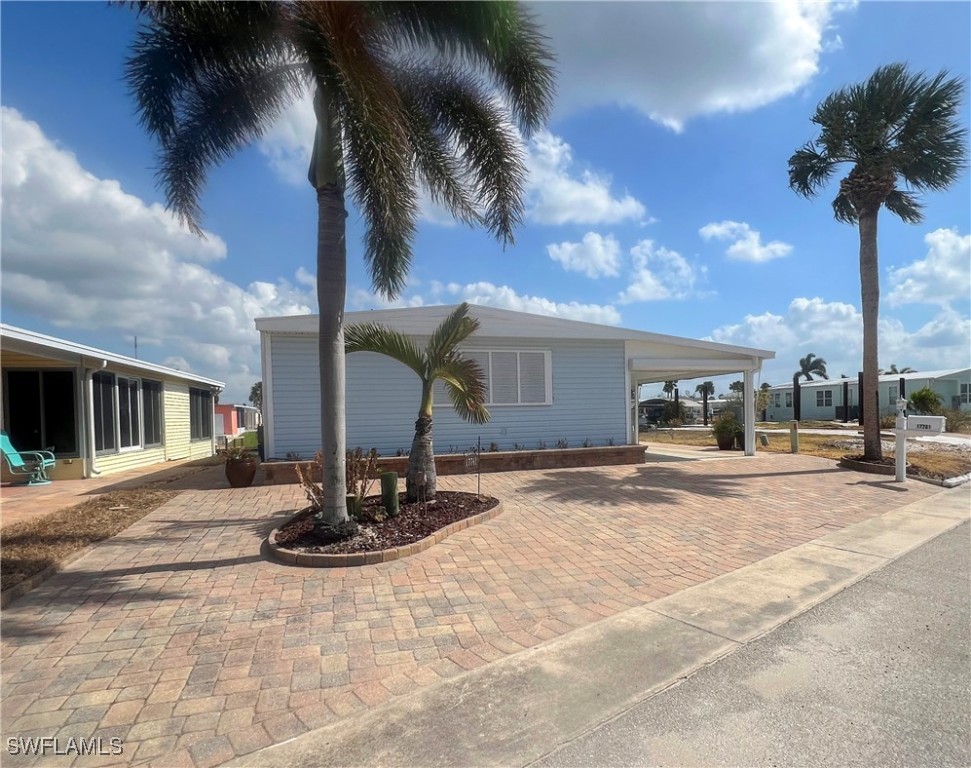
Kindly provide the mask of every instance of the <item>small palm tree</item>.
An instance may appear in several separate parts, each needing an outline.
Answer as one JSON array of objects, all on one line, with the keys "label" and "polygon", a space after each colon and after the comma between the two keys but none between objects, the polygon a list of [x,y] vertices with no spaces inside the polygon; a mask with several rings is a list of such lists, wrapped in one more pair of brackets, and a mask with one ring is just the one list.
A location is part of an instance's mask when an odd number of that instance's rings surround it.
[{"label": "small palm tree", "polygon": [[813,353],[809,353],[804,357],[799,360],[799,368],[794,375],[795,379],[804,378],[808,381],[813,381],[813,373],[823,379],[828,379],[825,359],[818,357]]},{"label": "small palm tree", "polygon": [[479,329],[479,320],[468,316],[469,304],[462,303],[436,328],[424,349],[419,348],[411,337],[376,323],[367,323],[349,326],[345,330],[345,348],[347,353],[367,351],[389,356],[412,369],[421,380],[422,392],[406,477],[406,496],[409,501],[435,497],[437,482],[432,435],[433,385],[439,378],[444,382],[445,390],[456,412],[465,420],[479,424],[487,422],[490,416],[485,404],[487,397],[484,373],[477,362],[463,357],[457,347]]},{"label": "small palm tree", "polygon": [[159,143],[159,179],[170,206],[191,229],[200,234],[200,197],[208,171],[263,135],[288,106],[312,88],[316,127],[308,177],[317,201],[317,279],[323,493],[320,525],[338,531],[349,522],[346,507],[343,319],[346,288],[346,187],[365,224],[363,253],[375,289],[391,299],[401,292],[408,272],[422,189],[463,223],[482,225],[506,245],[524,214],[525,160],[516,128],[526,137],[542,125],[551,108],[553,91],[552,55],[531,16],[516,2],[147,2],[134,2],[142,18],[125,76],[134,94],[142,124]]},{"label": "small palm tree", "polygon": [[[788,161],[790,188],[807,197],[814,197],[844,163],[853,166],[841,183],[832,205],[837,221],[858,225],[860,241],[859,255],[863,325],[863,393],[877,391],[878,355],[879,275],[877,245],[877,219],[882,206],[909,224],[923,220],[922,207],[914,193],[946,190],[966,167],[966,129],[962,126],[959,108],[963,91],[962,82],[943,71],[934,77],[909,73],[905,65],[894,64],[878,68],[865,83],[845,87],[831,94],[819,104],[811,121],[820,127],[820,136],[795,152]],[[882,458],[877,399],[861,395],[864,432],[864,459],[875,460]],[[909,191],[897,188],[901,181]]]}]

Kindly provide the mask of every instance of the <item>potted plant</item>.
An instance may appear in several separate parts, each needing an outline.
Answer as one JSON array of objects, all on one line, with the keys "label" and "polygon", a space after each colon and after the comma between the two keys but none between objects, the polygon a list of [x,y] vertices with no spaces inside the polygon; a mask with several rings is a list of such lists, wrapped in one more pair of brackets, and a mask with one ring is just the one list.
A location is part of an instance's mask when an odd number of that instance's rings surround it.
[{"label": "potted plant", "polygon": [[730,450],[734,448],[737,440],[744,436],[744,429],[732,413],[728,412],[723,414],[713,422],[712,431],[715,437],[719,450]]},{"label": "potted plant", "polygon": [[223,451],[226,477],[231,487],[237,488],[248,487],[253,483],[259,463],[258,457],[253,451],[240,446],[230,446]]}]

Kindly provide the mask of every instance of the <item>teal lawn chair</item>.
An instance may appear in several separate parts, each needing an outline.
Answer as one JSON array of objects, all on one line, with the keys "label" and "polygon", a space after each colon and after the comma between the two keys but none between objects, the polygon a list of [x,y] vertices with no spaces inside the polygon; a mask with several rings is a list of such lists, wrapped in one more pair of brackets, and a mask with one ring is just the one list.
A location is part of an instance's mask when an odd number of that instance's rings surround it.
[{"label": "teal lawn chair", "polygon": [[4,462],[11,476],[19,478],[25,478],[28,485],[38,485],[49,484],[50,480],[47,471],[57,463],[54,454],[49,451],[17,451],[12,445],[6,431],[0,431],[0,450],[3,456]]}]

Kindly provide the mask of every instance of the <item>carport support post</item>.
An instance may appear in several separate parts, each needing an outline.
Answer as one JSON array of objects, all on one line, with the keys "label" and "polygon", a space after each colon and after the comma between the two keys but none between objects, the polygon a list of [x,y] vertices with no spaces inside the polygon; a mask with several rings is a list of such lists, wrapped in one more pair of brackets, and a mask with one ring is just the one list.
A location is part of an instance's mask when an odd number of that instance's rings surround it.
[{"label": "carport support post", "polygon": [[897,409],[896,421],[895,468],[896,469],[895,478],[896,482],[906,482],[906,456],[907,452],[906,439],[907,420],[905,414],[905,409],[908,402],[903,398],[898,398],[896,403]]},{"label": "carport support post", "polygon": [[752,369],[743,371],[744,417],[744,452],[746,456],[755,456],[755,407],[754,378]]}]

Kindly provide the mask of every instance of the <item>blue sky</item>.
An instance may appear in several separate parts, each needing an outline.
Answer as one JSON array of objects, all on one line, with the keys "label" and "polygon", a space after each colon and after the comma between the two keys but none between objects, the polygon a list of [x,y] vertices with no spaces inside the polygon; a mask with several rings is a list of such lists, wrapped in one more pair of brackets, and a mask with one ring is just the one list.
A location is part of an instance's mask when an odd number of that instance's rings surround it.
[{"label": "blue sky", "polygon": [[[857,230],[834,221],[829,203],[836,187],[810,202],[788,190],[786,159],[815,133],[810,118],[819,100],[842,85],[863,80],[879,65],[899,61],[934,74],[943,67],[968,82],[971,66],[971,3],[792,3],[542,3],[535,6],[559,58],[558,100],[552,122],[527,147],[531,174],[526,220],[505,252],[484,233],[449,223],[429,204],[417,236],[409,285],[397,305],[473,302],[777,351],[760,379],[775,384],[790,378],[799,358],[812,351],[828,361],[831,375],[853,374],[861,367]],[[3,3],[0,8],[2,62],[2,320],[9,323],[130,355],[137,335],[140,357],[227,381],[225,400],[242,401],[259,375],[259,345],[253,317],[317,311],[313,287],[315,198],[303,175],[313,126],[308,102],[297,103],[258,144],[212,172],[203,198],[205,241],[178,229],[154,183],[154,146],[139,127],[121,73],[136,22],[130,10],[93,3]],[[971,189],[967,172],[950,191],[926,196],[926,221],[914,227],[881,213],[879,237],[882,293],[880,362],[926,370],[971,365]],[[361,219],[349,208],[348,310],[386,306],[371,292],[361,258]],[[970,123],[967,97],[961,119]]]}]

